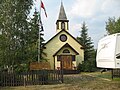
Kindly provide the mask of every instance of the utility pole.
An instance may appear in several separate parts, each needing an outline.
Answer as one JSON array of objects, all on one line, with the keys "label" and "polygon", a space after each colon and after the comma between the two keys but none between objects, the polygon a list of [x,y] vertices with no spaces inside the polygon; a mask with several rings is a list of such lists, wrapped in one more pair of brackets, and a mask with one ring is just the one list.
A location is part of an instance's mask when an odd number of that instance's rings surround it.
[{"label": "utility pole", "polygon": [[38,44],[38,62],[40,62],[41,54],[40,50],[41,48],[41,44],[40,39],[41,35],[40,37],[41,26],[42,22],[41,24],[41,0],[40,1],[40,5],[39,9],[40,7],[39,14],[39,31]]}]

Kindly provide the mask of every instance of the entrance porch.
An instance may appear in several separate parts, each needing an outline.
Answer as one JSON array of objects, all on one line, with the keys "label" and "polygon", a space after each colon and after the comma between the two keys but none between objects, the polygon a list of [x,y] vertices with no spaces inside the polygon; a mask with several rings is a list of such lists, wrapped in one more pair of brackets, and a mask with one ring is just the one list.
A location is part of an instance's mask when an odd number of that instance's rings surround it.
[{"label": "entrance porch", "polygon": [[60,69],[67,70],[76,70],[77,69],[76,66],[77,68],[75,57],[76,59],[76,55],[58,55],[56,56],[55,65],[55,69],[60,70]]},{"label": "entrance porch", "polygon": [[77,64],[76,57],[76,56],[80,54],[72,47],[67,43],[62,47],[53,55],[54,59],[54,69],[61,70],[59,69],[68,70],[76,70],[77,65],[76,62]]}]

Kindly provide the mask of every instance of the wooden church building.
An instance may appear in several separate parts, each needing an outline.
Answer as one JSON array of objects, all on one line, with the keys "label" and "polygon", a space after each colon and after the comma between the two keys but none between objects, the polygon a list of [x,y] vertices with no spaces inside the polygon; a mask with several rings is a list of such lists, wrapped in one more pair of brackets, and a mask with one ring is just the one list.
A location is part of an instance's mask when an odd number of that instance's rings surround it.
[{"label": "wooden church building", "polygon": [[51,39],[47,41],[45,45],[46,49],[44,49],[44,51],[47,55],[46,57],[50,63],[51,67],[51,69],[61,69],[61,67],[66,70],[75,70],[77,68],[78,64],[82,62],[84,59],[84,50],[82,49],[82,45],[77,41],[75,37],[72,36],[69,32],[69,20],[67,18],[64,8],[63,3],[61,3],[59,15],[58,20],[56,22],[56,35],[51,38]]}]

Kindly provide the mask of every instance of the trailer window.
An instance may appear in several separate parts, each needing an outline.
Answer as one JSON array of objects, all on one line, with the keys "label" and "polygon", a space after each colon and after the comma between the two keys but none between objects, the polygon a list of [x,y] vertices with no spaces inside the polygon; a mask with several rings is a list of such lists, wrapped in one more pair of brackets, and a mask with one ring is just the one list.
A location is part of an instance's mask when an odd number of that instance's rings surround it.
[{"label": "trailer window", "polygon": [[115,58],[120,59],[120,53],[115,56],[117,57]]}]

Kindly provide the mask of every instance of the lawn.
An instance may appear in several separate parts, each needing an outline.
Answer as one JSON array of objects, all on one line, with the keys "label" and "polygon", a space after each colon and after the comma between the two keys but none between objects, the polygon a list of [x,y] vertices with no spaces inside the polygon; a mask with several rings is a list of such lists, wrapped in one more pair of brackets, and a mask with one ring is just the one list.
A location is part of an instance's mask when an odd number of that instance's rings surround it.
[{"label": "lawn", "polygon": [[22,87],[24,86],[16,87],[9,87],[1,88],[0,90],[120,90],[120,78],[118,79],[116,79],[116,78],[112,80],[111,77],[111,73],[109,72],[105,72],[101,74],[100,72],[96,72],[94,73],[84,73],[73,75],[64,75],[64,83],[60,84],[48,85],[42,85],[30,86]]}]

